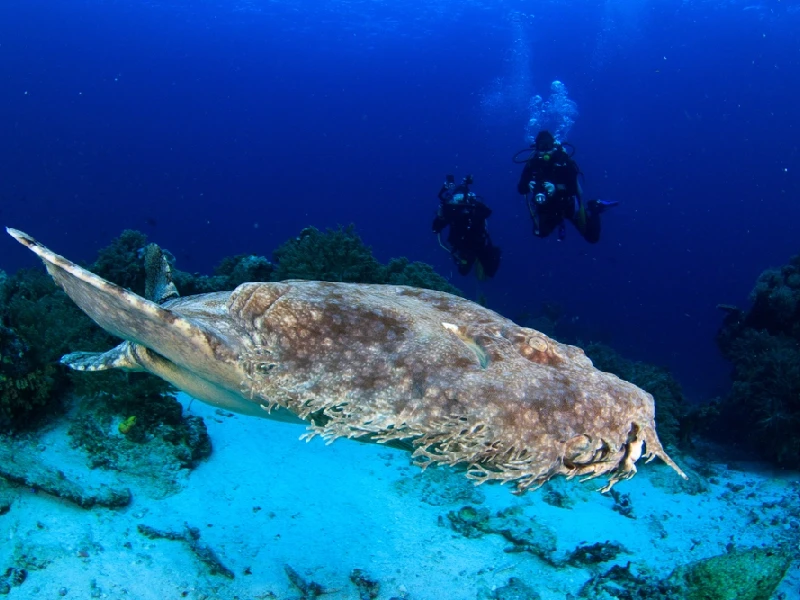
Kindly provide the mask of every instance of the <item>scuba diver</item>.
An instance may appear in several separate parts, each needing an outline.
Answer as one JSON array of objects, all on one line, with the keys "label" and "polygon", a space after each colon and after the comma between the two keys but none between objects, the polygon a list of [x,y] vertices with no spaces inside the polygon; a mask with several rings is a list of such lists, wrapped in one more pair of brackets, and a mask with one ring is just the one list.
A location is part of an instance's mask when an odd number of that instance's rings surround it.
[{"label": "scuba diver", "polygon": [[[477,278],[493,277],[499,266],[501,250],[492,244],[487,228],[486,221],[492,212],[469,187],[473,182],[472,175],[467,175],[460,184],[456,186],[453,175],[447,175],[446,180],[438,194],[440,205],[432,226],[433,232],[439,236],[439,242],[452,256],[461,275],[467,275],[475,263]],[[449,248],[442,244],[440,234],[449,225],[447,241]]]},{"label": "scuba diver", "polygon": [[[533,221],[533,233],[538,237],[546,237],[558,227],[558,241],[563,240],[566,234],[564,219],[570,220],[586,241],[593,244],[599,241],[601,225],[600,214],[610,207],[617,205],[618,201],[591,200],[585,203],[579,179],[582,174],[577,164],[572,158],[572,153],[568,153],[549,131],[543,129],[537,135],[531,148],[518,152],[513,159],[516,164],[525,163],[517,188],[519,193],[524,195]],[[517,158],[524,152],[530,152],[529,157],[522,161]]]}]

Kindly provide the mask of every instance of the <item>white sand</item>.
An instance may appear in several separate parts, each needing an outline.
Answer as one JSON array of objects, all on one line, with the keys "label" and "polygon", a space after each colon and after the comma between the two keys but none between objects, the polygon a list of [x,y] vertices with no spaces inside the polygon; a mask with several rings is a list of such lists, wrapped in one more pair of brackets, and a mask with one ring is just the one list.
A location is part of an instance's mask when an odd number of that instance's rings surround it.
[{"label": "white sand", "polygon": [[[97,508],[86,511],[41,493],[21,489],[8,514],[0,517],[0,569],[5,570],[21,552],[49,564],[28,573],[27,581],[11,590],[7,598],[132,598],[141,600],[171,598],[298,598],[301,594],[290,584],[283,566],[288,564],[301,575],[320,584],[329,592],[323,598],[359,598],[348,574],[357,567],[382,584],[379,598],[404,597],[412,600],[477,599],[516,576],[538,591],[544,600],[564,599],[568,593],[576,594],[594,572],[605,572],[613,562],[593,568],[553,567],[528,552],[506,553],[509,543],[497,534],[469,540],[446,526],[446,514],[463,506],[464,501],[437,507],[423,501],[422,480],[408,480],[419,472],[402,451],[343,440],[326,447],[319,438],[309,443],[297,441],[304,428],[241,416],[221,416],[212,408],[193,401],[189,412],[205,417],[214,447],[213,455],[192,472],[177,474],[178,493],[161,498],[138,477],[85,469],[82,455],[67,445],[64,424],[43,437],[42,461],[60,465],[70,477],[80,475],[84,482],[120,480],[135,493],[132,505],[120,510]],[[675,566],[722,553],[729,542],[742,546],[769,544],[785,529],[800,523],[769,523],[784,509],[763,507],[765,500],[787,498],[796,503],[796,474],[730,470],[719,464],[719,482],[704,494],[669,493],[653,484],[653,478],[677,485],[679,479],[660,464],[641,465],[638,476],[614,488],[630,496],[636,520],[612,511],[613,498],[594,492],[597,483],[559,482],[555,487],[577,500],[570,510],[545,504],[542,489],[516,498],[509,487],[481,486],[485,506],[493,512],[514,506],[522,507],[525,517],[544,525],[558,538],[558,559],[582,543],[619,541],[629,550],[614,562],[647,566],[658,576],[667,576]],[[184,523],[200,528],[201,538],[235,574],[234,580],[212,575],[182,542],[148,539],[136,531],[138,523],[181,532]],[[796,562],[780,589],[786,598],[800,598],[800,570]],[[446,482],[429,481],[430,489],[447,488]],[[744,484],[744,490],[732,493],[728,484]]]}]

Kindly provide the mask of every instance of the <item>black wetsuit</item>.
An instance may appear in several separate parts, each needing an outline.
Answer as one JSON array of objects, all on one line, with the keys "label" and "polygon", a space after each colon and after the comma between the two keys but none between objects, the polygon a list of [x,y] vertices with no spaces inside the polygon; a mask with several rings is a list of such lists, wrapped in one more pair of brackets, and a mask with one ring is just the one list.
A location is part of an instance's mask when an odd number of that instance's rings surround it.
[{"label": "black wetsuit", "polygon": [[[534,235],[544,238],[551,234],[556,227],[560,227],[559,240],[564,236],[563,219],[569,220],[589,243],[596,243],[600,236],[600,214],[589,210],[582,200],[578,183],[579,167],[569,156],[565,150],[559,146],[552,152],[535,152],[525,165],[518,184],[518,192],[523,195],[532,194],[529,198],[529,206],[533,222]],[[547,196],[544,185],[547,181],[556,187],[554,194]],[[546,200],[542,203],[536,203],[536,194],[545,194]],[[531,181],[536,182],[532,191],[528,185]]]},{"label": "black wetsuit", "polygon": [[[475,262],[479,261],[487,278],[494,276],[499,266],[501,252],[499,248],[493,245],[486,229],[486,221],[492,212],[476,195],[470,194],[467,186],[463,184],[452,190],[445,186],[439,191],[440,207],[432,225],[433,232],[439,234],[449,225],[447,241],[450,247],[453,258],[461,275],[468,274]],[[453,198],[460,193],[464,198],[457,202]]]}]

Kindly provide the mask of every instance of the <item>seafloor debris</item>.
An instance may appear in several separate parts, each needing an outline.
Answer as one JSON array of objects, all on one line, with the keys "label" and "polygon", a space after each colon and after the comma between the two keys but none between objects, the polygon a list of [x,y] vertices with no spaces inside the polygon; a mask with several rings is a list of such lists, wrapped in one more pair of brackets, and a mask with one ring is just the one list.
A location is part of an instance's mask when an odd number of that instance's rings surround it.
[{"label": "seafloor debris", "polygon": [[56,496],[85,508],[100,506],[112,508],[127,506],[132,500],[130,489],[111,486],[103,486],[99,488],[87,488],[72,480],[62,471],[42,464],[40,458],[31,447],[23,443],[16,443],[4,438],[0,444],[0,477],[35,491],[41,491]]},{"label": "seafloor debris", "polygon": [[629,494],[623,494],[616,490],[612,489],[611,492],[614,502],[612,509],[623,516],[633,519],[637,519],[633,513],[633,505]]},{"label": "seafloor debris", "polygon": [[9,594],[12,587],[19,587],[27,578],[28,573],[25,569],[13,567],[6,569],[0,577],[0,595]]},{"label": "seafloor debris", "polygon": [[575,548],[569,555],[566,562],[573,566],[588,566],[610,561],[615,559],[621,553],[628,552],[623,545],[617,542],[606,541],[592,544],[582,544]]},{"label": "seafloor debris", "polygon": [[7,514],[11,510],[11,506],[14,499],[14,494],[9,484],[4,479],[0,479],[0,516]]},{"label": "seafloor debris", "polygon": [[[476,487],[470,482],[456,469],[443,466],[427,468],[423,471],[418,471],[412,476],[407,476],[397,480],[394,484],[395,489],[402,495],[412,495],[427,504],[434,506],[457,505],[471,505],[482,504],[485,500],[485,495],[480,487]],[[402,469],[403,473],[408,469]]]},{"label": "seafloor debris", "polygon": [[[457,511],[450,511],[447,515],[448,526],[467,538],[477,538],[487,534],[498,534],[511,543],[504,552],[528,552],[552,566],[558,567],[565,566],[583,567],[613,560],[620,554],[627,551],[620,543],[608,541],[589,545],[583,544],[577,547],[564,558],[556,558],[557,540],[556,535],[551,529],[524,515],[519,507],[510,508],[492,515],[488,509],[465,506]],[[444,519],[440,519],[440,524],[444,526]]]},{"label": "seafloor debris", "polygon": [[371,579],[363,569],[356,568],[351,571],[350,576],[350,581],[355,585],[358,590],[359,596],[359,600],[373,600],[378,597],[380,589],[380,585],[378,581]]},{"label": "seafloor debris", "polygon": [[493,517],[487,509],[466,506],[456,511],[451,511],[447,515],[450,527],[454,530],[469,538],[476,538],[486,534],[498,534],[511,543],[505,552],[528,552],[536,556],[549,564],[556,564],[552,556],[558,546],[555,532],[531,518],[526,518],[517,506],[498,512]]},{"label": "seafloor debris", "polygon": [[531,587],[526,584],[520,578],[514,577],[510,577],[506,585],[499,587],[484,595],[479,595],[479,600],[540,600],[541,596]]},{"label": "seafloor debris", "polygon": [[292,585],[300,591],[302,600],[317,598],[325,593],[324,588],[319,584],[313,581],[309,581],[304,578],[288,564],[284,565],[284,569]]},{"label": "seafloor debris", "polygon": [[576,485],[567,490],[563,479],[555,479],[548,482],[543,486],[541,496],[544,502],[552,506],[565,509],[572,509],[576,501]]},{"label": "seafloor debris", "polygon": [[142,524],[137,525],[137,531],[144,536],[150,539],[165,539],[173,541],[179,541],[185,543],[192,552],[206,567],[211,575],[221,575],[230,579],[234,579],[234,573],[222,563],[220,559],[212,548],[200,541],[200,532],[198,528],[192,527],[185,523],[183,532],[165,531],[159,530],[153,527]]}]

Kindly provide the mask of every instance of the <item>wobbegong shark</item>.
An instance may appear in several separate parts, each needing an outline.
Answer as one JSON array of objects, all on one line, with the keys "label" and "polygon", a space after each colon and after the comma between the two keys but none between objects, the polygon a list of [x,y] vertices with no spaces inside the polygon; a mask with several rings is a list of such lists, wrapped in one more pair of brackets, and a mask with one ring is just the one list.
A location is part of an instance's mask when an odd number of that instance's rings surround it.
[{"label": "wobbegong shark", "polygon": [[88,371],[115,369],[150,372],[202,402],[238,413],[306,425],[305,440],[318,435],[330,442],[342,438],[407,447],[419,465],[443,464],[465,466],[465,475],[479,483],[488,481],[513,482],[519,494],[556,476],[608,477],[602,491],[636,474],[636,460],[658,457],[683,477],[687,477],[666,453],[656,434],[653,397],[634,385],[595,368],[580,348],[562,344],[535,330],[523,327],[480,305],[448,293],[403,286],[291,280],[271,283],[245,283],[230,291],[178,297],[163,256],[159,279],[143,297],[105,280],[44,247],[27,234],[8,227],[8,233],[42,259],[50,275],[83,312],[107,332],[125,341],[106,353],[73,352],[60,360],[73,369]]}]

